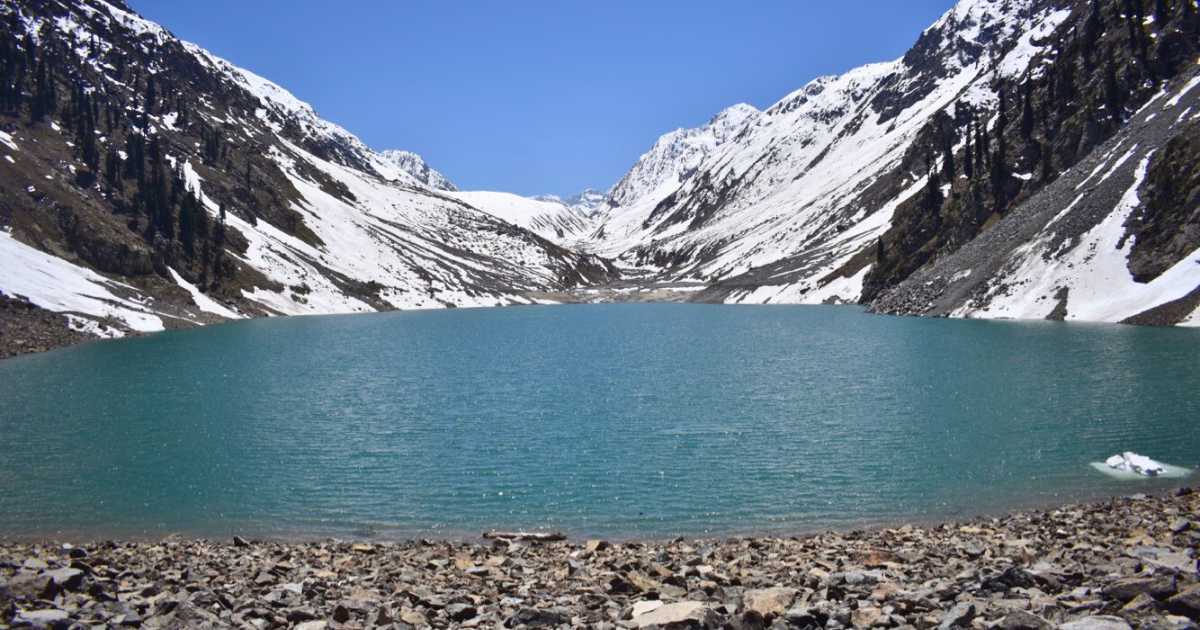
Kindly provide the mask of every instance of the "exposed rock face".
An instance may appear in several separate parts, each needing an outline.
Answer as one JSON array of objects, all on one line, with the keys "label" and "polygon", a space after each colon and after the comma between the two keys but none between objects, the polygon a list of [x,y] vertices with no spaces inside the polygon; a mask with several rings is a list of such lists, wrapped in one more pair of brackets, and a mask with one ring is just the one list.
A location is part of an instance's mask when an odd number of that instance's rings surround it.
[{"label": "exposed rock face", "polygon": [[386,150],[379,153],[382,159],[415,178],[419,182],[435,190],[452,191],[458,190],[454,184],[445,176],[428,165],[421,156],[408,151],[396,150]]},{"label": "exposed rock face", "polygon": [[1127,235],[1133,242],[1129,257],[1129,267],[1134,279],[1142,283],[1151,282],[1200,247],[1200,122],[1193,121],[1186,124],[1152,159],[1142,193],[1145,199],[1139,211],[1129,220]]},{"label": "exposed rock face", "polygon": [[[1188,245],[1193,210],[1184,205],[1170,209],[1171,219],[1164,219],[1144,201],[1151,195],[1175,197],[1176,184],[1163,183],[1169,174],[1189,163],[1176,159],[1195,128],[1178,125],[1179,117],[1200,104],[1200,82],[1182,78],[1168,85],[1124,127],[1058,178],[997,219],[989,227],[959,249],[930,262],[892,290],[883,291],[870,308],[885,313],[1110,321],[1128,320],[1183,299],[1200,286],[1200,248],[1181,256]],[[1160,308],[1157,318],[1139,323],[1172,324],[1189,319],[1198,305],[1190,302],[1177,309]],[[1187,189],[1187,173],[1180,173],[1178,188]],[[1149,178],[1157,166],[1159,184],[1151,186]],[[1161,151],[1169,151],[1174,159],[1161,159]],[[1142,283],[1135,272],[1143,270]]]},{"label": "exposed rock face", "polygon": [[1200,617],[1200,580],[1194,556],[1200,532],[1171,527],[1172,521],[1200,514],[1200,495],[1184,491],[1169,496],[1120,498],[1103,502],[927,527],[908,526],[797,537],[604,543],[510,539],[476,543],[446,541],[281,543],[234,539],[230,544],[173,538],[156,543],[0,544],[0,625],[187,627],[402,628],[414,627],[603,628],[957,628],[1013,630],[1166,628],[1191,629]]}]

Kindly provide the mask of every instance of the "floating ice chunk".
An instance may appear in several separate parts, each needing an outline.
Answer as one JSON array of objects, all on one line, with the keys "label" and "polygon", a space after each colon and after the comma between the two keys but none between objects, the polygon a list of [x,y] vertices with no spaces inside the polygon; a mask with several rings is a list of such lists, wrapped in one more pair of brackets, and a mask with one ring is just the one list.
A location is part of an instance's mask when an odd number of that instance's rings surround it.
[{"label": "floating ice chunk", "polygon": [[1131,452],[1125,452],[1108,458],[1105,463],[1112,468],[1125,471],[1141,474],[1145,476],[1157,476],[1162,473],[1165,469],[1164,465],[1148,457]]},{"label": "floating ice chunk", "polygon": [[1192,471],[1186,468],[1163,463],[1142,455],[1127,451],[1110,457],[1102,463],[1096,462],[1091,465],[1099,471],[1121,479],[1129,479],[1147,477],[1179,478],[1190,475]]}]

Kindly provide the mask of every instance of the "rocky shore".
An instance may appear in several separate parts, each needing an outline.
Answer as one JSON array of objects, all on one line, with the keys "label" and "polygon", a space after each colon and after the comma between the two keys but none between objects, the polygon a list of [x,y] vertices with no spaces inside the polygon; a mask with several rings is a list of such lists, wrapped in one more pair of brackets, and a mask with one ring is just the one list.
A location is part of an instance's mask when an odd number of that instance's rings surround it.
[{"label": "rocky shore", "polygon": [[42,309],[26,301],[0,294],[0,359],[30,353],[41,352],[97,339],[97,337],[71,329],[68,318],[62,314]]},{"label": "rocky shore", "polygon": [[497,539],[478,542],[418,541],[395,543],[211,541],[168,538],[159,542],[72,544],[0,543],[0,626],[152,628],[522,628],[999,628],[1003,630],[1167,628],[1194,628],[1200,616],[1196,550],[1200,537],[1200,495],[1184,488],[1167,495],[1133,497],[936,526],[825,533],[791,538],[748,538],[630,542]]}]

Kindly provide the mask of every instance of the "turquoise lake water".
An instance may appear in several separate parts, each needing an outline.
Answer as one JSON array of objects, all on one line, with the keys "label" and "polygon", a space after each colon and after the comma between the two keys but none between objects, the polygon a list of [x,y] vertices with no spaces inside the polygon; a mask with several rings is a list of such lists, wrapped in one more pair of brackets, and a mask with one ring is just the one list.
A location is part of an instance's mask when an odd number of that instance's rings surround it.
[{"label": "turquoise lake water", "polygon": [[1092,497],[1150,491],[1190,480],[1114,481],[1088,465],[1128,449],[1189,468],[1200,464],[1200,331],[1107,325],[965,321],[874,316],[851,307],[640,304],[525,307],[258,320],[100,343],[0,362],[0,535],[81,537],[185,535],[373,538],[456,537],[494,528],[550,528],[578,535],[625,537],[778,533],[951,518]]}]

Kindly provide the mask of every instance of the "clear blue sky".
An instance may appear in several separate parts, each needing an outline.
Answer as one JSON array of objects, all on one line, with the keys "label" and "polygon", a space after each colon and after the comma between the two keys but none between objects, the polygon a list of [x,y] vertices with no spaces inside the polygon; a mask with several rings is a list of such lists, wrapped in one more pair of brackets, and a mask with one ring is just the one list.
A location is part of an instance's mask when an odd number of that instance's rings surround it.
[{"label": "clear blue sky", "polygon": [[726,106],[744,101],[762,109],[817,76],[900,56],[954,0],[758,0],[751,2],[628,0],[395,1],[385,0],[128,0],[135,9],[181,37],[272,80],[313,105],[321,116],[345,127],[376,149],[399,148],[415,151],[462,188],[504,190],[525,194],[570,194],[585,187],[608,188],[665,131],[699,125]]}]

